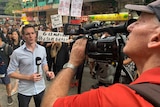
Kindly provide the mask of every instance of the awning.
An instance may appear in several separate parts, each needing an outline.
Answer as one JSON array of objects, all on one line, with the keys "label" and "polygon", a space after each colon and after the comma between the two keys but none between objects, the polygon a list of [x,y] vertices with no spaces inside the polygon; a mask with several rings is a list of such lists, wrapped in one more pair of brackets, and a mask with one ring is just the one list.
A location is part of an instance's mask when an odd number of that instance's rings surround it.
[{"label": "awning", "polygon": [[39,6],[31,8],[24,8],[21,10],[15,10],[14,13],[21,13],[34,12],[46,11],[49,10],[58,9],[59,4],[50,4],[52,5]]}]

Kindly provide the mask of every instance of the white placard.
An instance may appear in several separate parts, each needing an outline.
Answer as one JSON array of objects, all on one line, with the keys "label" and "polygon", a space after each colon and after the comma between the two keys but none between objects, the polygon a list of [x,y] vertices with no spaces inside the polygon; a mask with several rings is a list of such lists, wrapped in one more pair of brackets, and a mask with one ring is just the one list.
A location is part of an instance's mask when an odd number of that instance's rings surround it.
[{"label": "white placard", "polygon": [[51,15],[52,28],[58,28],[63,26],[62,20],[62,16],[60,15]]},{"label": "white placard", "polygon": [[61,32],[50,32],[42,31],[38,31],[38,34],[37,41],[50,42],[56,41],[59,42],[67,42],[69,40],[69,36],[63,36],[65,35]]},{"label": "white placard", "polygon": [[81,13],[82,9],[83,0],[72,0],[71,9],[71,16],[77,17],[81,17]]},{"label": "white placard", "polygon": [[60,15],[69,16],[70,12],[70,0],[61,0],[59,1],[58,14]]}]

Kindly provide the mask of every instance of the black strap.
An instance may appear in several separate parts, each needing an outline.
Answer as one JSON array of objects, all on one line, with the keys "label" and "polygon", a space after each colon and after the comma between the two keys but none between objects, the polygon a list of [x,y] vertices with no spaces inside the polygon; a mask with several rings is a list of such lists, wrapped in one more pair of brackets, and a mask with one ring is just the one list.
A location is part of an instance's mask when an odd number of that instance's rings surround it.
[{"label": "black strap", "polygon": [[146,83],[143,83],[139,84],[129,85],[127,86],[136,91],[136,93],[143,97],[143,98],[149,102],[153,105],[155,106],[153,107],[160,107],[160,84],[158,85],[159,84]]}]

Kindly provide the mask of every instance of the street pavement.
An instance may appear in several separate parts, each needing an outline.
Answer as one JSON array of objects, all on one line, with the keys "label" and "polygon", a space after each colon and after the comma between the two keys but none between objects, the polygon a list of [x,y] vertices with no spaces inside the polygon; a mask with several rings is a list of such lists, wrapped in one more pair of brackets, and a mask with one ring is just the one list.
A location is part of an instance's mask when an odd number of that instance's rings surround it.
[{"label": "street pavement", "polygon": [[[96,82],[97,84],[97,80],[96,79],[92,79],[90,73],[89,74],[89,69],[88,67],[84,67],[84,69],[82,79],[81,93],[82,93],[86,91],[91,89],[91,85],[95,84]],[[10,106],[7,105],[7,95],[5,87],[6,86],[0,83],[0,105],[1,105],[0,107],[18,107],[18,105],[17,94],[13,95],[12,97],[14,101],[14,103]],[[70,88],[69,95],[77,94],[78,90],[78,88],[76,87],[72,87],[74,88]],[[30,103],[30,106],[28,107],[35,107],[33,99],[32,99]],[[46,79],[46,86],[48,87],[50,85],[51,81],[47,81]],[[15,82],[12,82],[12,86],[13,84]],[[12,79],[11,79],[12,81],[14,80]]]}]

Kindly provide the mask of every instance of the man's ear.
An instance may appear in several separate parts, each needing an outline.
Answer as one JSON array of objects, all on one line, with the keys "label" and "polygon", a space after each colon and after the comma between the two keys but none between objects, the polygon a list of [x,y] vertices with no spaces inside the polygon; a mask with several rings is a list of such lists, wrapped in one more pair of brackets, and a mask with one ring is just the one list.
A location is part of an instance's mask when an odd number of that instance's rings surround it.
[{"label": "man's ear", "polygon": [[152,35],[150,39],[148,44],[148,48],[151,48],[160,47],[160,31],[158,34]]}]

